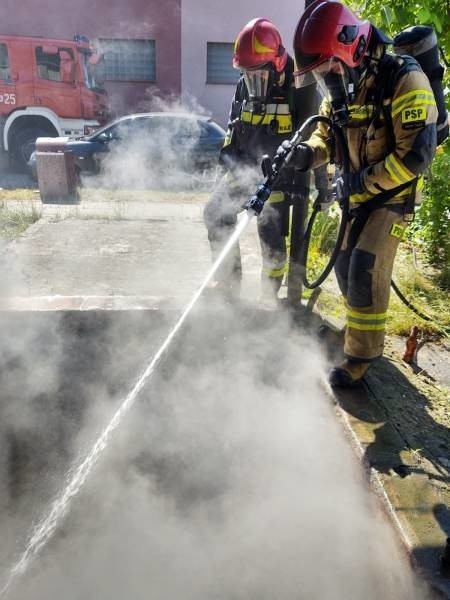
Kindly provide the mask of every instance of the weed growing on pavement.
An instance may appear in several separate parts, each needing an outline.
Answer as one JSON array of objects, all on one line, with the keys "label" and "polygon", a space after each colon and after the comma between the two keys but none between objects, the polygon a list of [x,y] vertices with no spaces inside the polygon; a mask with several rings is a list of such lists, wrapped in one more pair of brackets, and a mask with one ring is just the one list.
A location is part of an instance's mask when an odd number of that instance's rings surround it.
[{"label": "weed growing on pavement", "polygon": [[33,204],[10,207],[4,202],[0,201],[0,238],[10,240],[18,236],[41,217],[41,211],[33,202]]}]

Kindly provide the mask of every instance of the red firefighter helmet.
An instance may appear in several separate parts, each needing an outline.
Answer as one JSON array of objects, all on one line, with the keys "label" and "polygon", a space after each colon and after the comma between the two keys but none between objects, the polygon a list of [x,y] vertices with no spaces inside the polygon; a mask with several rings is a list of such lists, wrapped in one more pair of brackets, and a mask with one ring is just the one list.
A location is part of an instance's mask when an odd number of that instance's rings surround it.
[{"label": "red firefighter helmet", "polygon": [[350,68],[355,68],[361,63],[367,49],[372,29],[370,21],[358,19],[348,7],[336,0],[315,0],[303,13],[298,24],[294,37],[294,49],[297,74],[301,75],[314,69],[322,63],[332,58],[338,59]]},{"label": "red firefighter helmet", "polygon": [[287,57],[287,52],[283,46],[281,36],[277,28],[268,20],[264,18],[257,18],[250,21],[242,30],[238,35],[234,46],[233,67],[242,70],[247,70],[258,69],[270,63],[271,63],[277,73],[281,73],[286,65]]}]

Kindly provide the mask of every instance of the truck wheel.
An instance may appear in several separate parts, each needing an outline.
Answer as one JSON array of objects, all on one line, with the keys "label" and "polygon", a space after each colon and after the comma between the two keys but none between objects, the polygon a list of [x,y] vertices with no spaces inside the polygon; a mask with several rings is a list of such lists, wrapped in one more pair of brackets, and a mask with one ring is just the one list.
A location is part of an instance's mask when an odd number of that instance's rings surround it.
[{"label": "truck wheel", "polygon": [[22,171],[28,171],[28,162],[32,153],[35,148],[35,142],[38,137],[53,137],[49,131],[38,127],[30,127],[21,130],[15,135],[12,141],[12,156],[17,167]]}]

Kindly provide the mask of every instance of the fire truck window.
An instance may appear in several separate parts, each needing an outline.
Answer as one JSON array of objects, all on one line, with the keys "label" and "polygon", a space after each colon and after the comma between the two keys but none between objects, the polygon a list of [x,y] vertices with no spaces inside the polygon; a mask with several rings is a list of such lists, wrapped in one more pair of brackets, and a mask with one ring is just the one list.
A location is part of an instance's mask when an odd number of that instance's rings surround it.
[{"label": "fire truck window", "polygon": [[36,47],[36,59],[38,74],[39,78],[55,81],[61,81],[60,60],[60,51],[64,50],[69,53],[73,59],[73,54],[70,48],[58,48],[58,50],[53,53],[46,53],[42,47]]},{"label": "fire truck window", "polygon": [[11,79],[11,75],[10,68],[8,53],[6,44],[0,44],[0,80],[7,80]]}]

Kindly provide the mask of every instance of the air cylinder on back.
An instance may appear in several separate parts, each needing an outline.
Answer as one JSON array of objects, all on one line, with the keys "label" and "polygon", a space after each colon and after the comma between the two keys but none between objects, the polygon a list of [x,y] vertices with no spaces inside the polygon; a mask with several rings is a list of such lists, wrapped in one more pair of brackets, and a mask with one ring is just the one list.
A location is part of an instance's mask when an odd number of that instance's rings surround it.
[{"label": "air cylinder on back", "polygon": [[438,144],[442,143],[449,135],[449,125],[442,84],[442,80],[444,72],[444,68],[439,61],[439,53],[437,37],[435,31],[430,26],[412,26],[399,33],[394,39],[394,52],[399,55],[408,55],[414,57],[428,77],[434,94],[438,110],[437,135],[437,140]]}]

